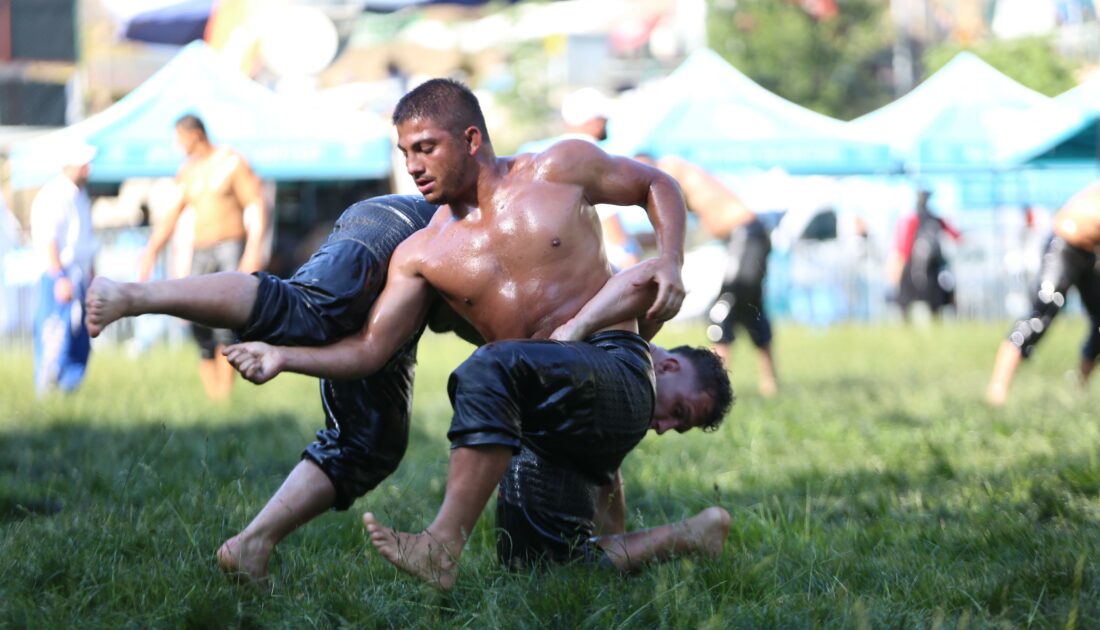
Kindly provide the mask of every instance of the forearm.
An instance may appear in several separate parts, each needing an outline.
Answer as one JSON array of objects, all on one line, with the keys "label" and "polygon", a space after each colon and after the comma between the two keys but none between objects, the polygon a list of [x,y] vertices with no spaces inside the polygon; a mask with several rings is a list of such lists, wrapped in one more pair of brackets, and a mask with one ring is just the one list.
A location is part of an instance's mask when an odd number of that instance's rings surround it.
[{"label": "forearm", "polygon": [[662,174],[660,178],[656,179],[650,186],[646,208],[655,232],[659,255],[682,265],[684,256],[686,217],[686,210],[680,189],[672,178]]},{"label": "forearm", "polygon": [[258,271],[263,267],[263,247],[268,223],[265,209],[262,204],[252,204],[245,209],[246,217],[250,212],[255,216],[254,220],[246,223],[246,240],[240,263],[240,271],[246,273]]},{"label": "forearm", "polygon": [[601,536],[621,534],[625,533],[625,524],[626,506],[622,483],[621,471],[617,471],[611,484],[599,487],[597,494],[596,510],[594,518],[597,535]]},{"label": "forearm", "polygon": [[389,355],[381,355],[373,350],[369,341],[359,336],[351,336],[328,346],[316,347],[276,347],[281,359],[281,371],[297,373],[320,378],[337,379],[351,379],[369,376],[380,370],[389,359]]},{"label": "forearm", "polygon": [[47,271],[52,275],[61,275],[64,271],[64,267],[60,259],[60,255],[56,241],[51,241],[47,249],[48,267]]},{"label": "forearm", "polygon": [[147,245],[145,255],[151,258],[155,258],[172,236],[175,227],[174,223],[163,223],[155,228],[151,237]]},{"label": "forearm", "polygon": [[611,277],[596,295],[592,297],[568,323],[569,340],[581,340],[600,330],[624,321],[644,318],[648,309],[653,305],[657,292],[657,286],[653,281],[652,260],[638,264]]}]

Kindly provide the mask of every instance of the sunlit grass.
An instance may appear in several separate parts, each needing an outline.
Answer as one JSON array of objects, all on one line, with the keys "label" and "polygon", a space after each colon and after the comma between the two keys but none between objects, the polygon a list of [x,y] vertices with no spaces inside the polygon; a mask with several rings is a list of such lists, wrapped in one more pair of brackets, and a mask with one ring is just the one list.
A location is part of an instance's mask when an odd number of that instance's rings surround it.
[{"label": "sunlit grass", "polygon": [[[96,353],[86,385],[74,397],[33,398],[29,352],[7,352],[0,370],[0,626],[69,627],[333,627],[786,627],[1095,627],[1100,621],[1100,594],[1095,559],[1100,543],[1100,384],[1083,395],[1063,375],[1075,365],[1082,321],[1059,321],[1020,376],[1006,410],[990,411],[980,398],[1004,324],[953,324],[922,332],[894,327],[780,328],[776,347],[783,391],[774,401],[755,395],[755,364],[747,343],[736,346],[733,379],[740,399],[719,433],[647,438],[624,465],[632,528],[680,519],[716,502],[731,510],[734,525],[723,557],[716,561],[679,561],[627,578],[578,566],[513,574],[495,566],[491,511],[481,521],[454,594],[440,595],[399,574],[367,548],[358,515],[369,507],[400,527],[421,528],[439,507],[446,471],[447,373],[470,349],[450,337],[427,336],[421,344],[412,443],[399,472],[347,512],[327,514],[288,539],[274,556],[274,592],[266,596],[228,584],[211,558],[220,541],[242,528],[281,481],[323,420],[314,380],[288,375],[261,389],[242,383],[227,404],[207,403],[201,395],[192,348],[161,349],[134,361],[109,348]],[[691,327],[663,334],[666,345],[702,342],[701,332]]]}]

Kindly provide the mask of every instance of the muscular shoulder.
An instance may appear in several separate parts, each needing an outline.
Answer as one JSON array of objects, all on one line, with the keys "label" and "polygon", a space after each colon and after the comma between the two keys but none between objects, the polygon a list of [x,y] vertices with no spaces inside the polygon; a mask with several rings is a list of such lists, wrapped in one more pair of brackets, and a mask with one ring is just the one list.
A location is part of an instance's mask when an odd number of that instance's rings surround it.
[{"label": "muscular shoulder", "polygon": [[515,170],[526,168],[531,170],[533,178],[550,181],[571,183],[591,174],[593,169],[601,167],[608,158],[607,154],[592,142],[575,139],[567,139],[556,143],[539,153],[516,156]]},{"label": "muscular shoulder", "polygon": [[532,159],[541,167],[561,168],[575,165],[578,161],[585,162],[606,157],[606,153],[592,142],[578,139],[566,139],[552,145],[540,153],[534,154]]},{"label": "muscular shoulder", "polygon": [[427,226],[415,232],[396,247],[392,256],[390,264],[391,269],[395,268],[407,275],[420,275],[422,267],[428,256],[431,240],[438,233],[440,226],[434,217],[432,222]]}]

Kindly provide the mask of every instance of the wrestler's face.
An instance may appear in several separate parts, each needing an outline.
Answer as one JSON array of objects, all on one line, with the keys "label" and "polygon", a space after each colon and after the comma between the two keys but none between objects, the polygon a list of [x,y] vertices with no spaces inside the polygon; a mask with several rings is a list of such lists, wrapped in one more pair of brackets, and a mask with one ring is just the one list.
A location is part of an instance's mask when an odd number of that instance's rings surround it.
[{"label": "wrestler's face", "polygon": [[460,135],[427,118],[412,118],[397,125],[398,147],[404,156],[407,170],[427,202],[435,204],[448,204],[460,199],[476,187],[477,172],[475,155],[481,141],[480,131],[475,127],[469,127]]},{"label": "wrestler's face", "polygon": [[660,435],[671,430],[682,433],[698,426],[709,412],[713,404],[712,396],[707,392],[699,390],[696,368],[687,358],[671,353],[660,347],[651,345],[651,353],[655,369],[657,394],[653,417],[649,427]]},{"label": "wrestler's face", "polygon": [[193,155],[201,142],[202,137],[202,133],[196,129],[191,129],[181,126],[177,126],[176,130],[177,144],[184,153],[189,156]]}]

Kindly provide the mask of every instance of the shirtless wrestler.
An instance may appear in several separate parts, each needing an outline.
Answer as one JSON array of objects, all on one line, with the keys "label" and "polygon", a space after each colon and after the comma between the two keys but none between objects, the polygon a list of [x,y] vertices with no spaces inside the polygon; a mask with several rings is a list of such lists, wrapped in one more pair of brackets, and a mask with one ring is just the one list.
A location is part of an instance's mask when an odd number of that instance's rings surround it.
[{"label": "shirtless wrestler", "polygon": [[[610,278],[592,205],[598,203],[646,206],[656,231],[660,255],[654,275],[658,296],[648,315],[664,320],[677,310],[684,294],[680,277],[685,209],[676,183],[660,171],[625,158],[612,158],[588,143],[566,141],[538,154],[496,158],[476,98],[461,83],[433,79],[404,96],[393,116],[408,171],[428,201],[444,204],[427,227],[396,248],[386,285],[363,332],[322,348],[279,348],[260,343],[242,344],[226,349],[231,362],[249,379],[261,383],[286,370],[337,379],[373,373],[419,328],[437,294],[488,341],[451,375],[449,391],[455,411],[450,434],[452,453],[444,503],[435,521],[420,535],[398,533],[380,525],[369,512],[364,519],[381,554],[402,569],[445,589],[454,584],[458,559],[468,535],[514,454],[524,445],[555,463],[575,469],[600,486],[610,483],[620,463],[648,429],[654,413],[654,372],[648,344],[638,334],[635,319],[618,322],[579,342],[541,341],[575,314]],[[700,418],[718,411],[707,393],[690,389],[670,404],[675,413]]]},{"label": "shirtless wrestler", "polygon": [[[214,146],[207,136],[203,122],[195,115],[185,115],[176,121],[177,141],[187,155],[187,160],[176,175],[180,192],[178,202],[154,231],[139,265],[139,280],[150,278],[158,254],[170,238],[184,209],[190,206],[194,213],[194,234],[191,273],[195,275],[226,271],[254,272],[262,267],[262,244],[267,222],[259,179],[242,156],[229,148]],[[231,392],[235,375],[219,350],[234,341],[232,333],[224,329],[213,329],[196,324],[191,328],[201,353],[199,373],[206,395],[213,400],[225,399]],[[245,214],[254,207],[255,223],[246,229]]]},{"label": "shirtless wrestler", "polygon": [[[324,345],[360,329],[382,285],[393,248],[428,221],[437,208],[418,197],[390,195],[355,204],[342,214],[327,242],[287,281],[260,271],[252,275],[230,272],[143,283],[115,283],[101,276],[92,285],[86,305],[89,326],[95,336],[118,318],[153,313],[168,314],[212,326],[235,330],[242,340],[262,340],[285,345]],[[322,380],[319,386],[327,424],[273,497],[244,530],[225,542],[218,551],[219,563],[229,574],[256,581],[266,580],[270,556],[283,538],[328,509],[344,510],[393,472],[403,457],[408,438],[416,348],[410,344],[382,372],[362,379]],[[652,260],[616,275],[560,334],[581,334],[607,317],[626,317],[629,312],[644,312],[654,301]],[[605,544],[621,543],[634,563],[674,550],[678,553],[714,549],[716,539],[726,537],[714,509],[692,522],[655,528],[651,536],[608,537]],[[684,420],[667,415],[656,419],[653,428],[659,432],[685,428]],[[442,309],[431,318],[432,329],[441,331],[460,325]],[[458,326],[456,332],[477,345],[476,333]],[[668,367],[693,358],[673,352]],[[527,541],[524,549],[547,547],[545,541]],[[562,513],[560,506],[544,505],[542,509]],[[649,330],[656,332],[656,320],[648,320]],[[604,526],[601,533],[622,533]],[[605,488],[604,496],[622,496]],[[597,518],[596,522],[622,522]]]},{"label": "shirtless wrestler", "polygon": [[1081,382],[1086,382],[1100,356],[1100,268],[1097,261],[1097,251],[1100,246],[1100,182],[1096,182],[1074,195],[1054,217],[1054,233],[1043,252],[1038,281],[1030,314],[1016,323],[998,350],[986,396],[992,406],[1001,406],[1005,402],[1015,373],[1023,359],[1029,356],[1064,304],[1067,292],[1071,286],[1076,286],[1089,319],[1089,332],[1081,349],[1079,371]]},{"label": "shirtless wrestler", "polygon": [[714,349],[724,360],[728,361],[736,323],[745,329],[757,351],[758,389],[762,396],[769,397],[777,394],[778,384],[772,350],[773,334],[771,323],[764,309],[763,288],[771,245],[768,230],[752,211],[719,179],[698,165],[670,155],[656,160],[650,156],[640,154],[636,159],[656,166],[674,178],[682,189],[687,207],[698,216],[704,229],[713,236],[728,241],[728,263],[719,296],[708,314],[711,324],[706,331]]}]

